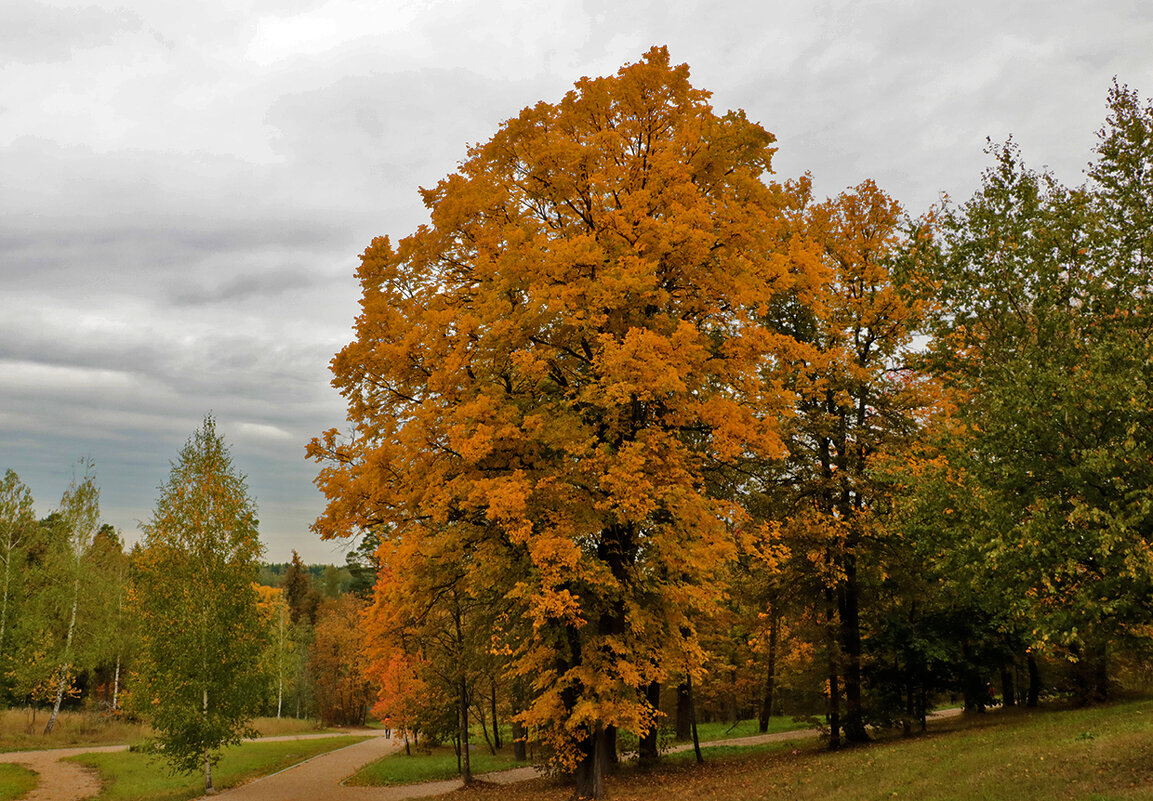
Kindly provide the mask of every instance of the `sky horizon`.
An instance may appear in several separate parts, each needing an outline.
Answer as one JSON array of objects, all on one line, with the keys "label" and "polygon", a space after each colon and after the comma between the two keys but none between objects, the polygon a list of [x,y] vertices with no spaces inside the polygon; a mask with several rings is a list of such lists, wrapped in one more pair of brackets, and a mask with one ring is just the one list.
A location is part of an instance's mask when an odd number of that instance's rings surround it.
[{"label": "sky horizon", "polygon": [[428,218],[418,192],[454,171],[470,145],[489,139],[503,121],[540,100],[555,102],[581,77],[611,74],[655,45],[668,45],[673,64],[688,63],[694,86],[711,91],[716,112],[739,108],[776,135],[775,179],[812,174],[817,196],[832,195],[870,178],[916,215],[947,194],[962,203],[979,184],[986,142],[1015,138],[1029,167],[1051,169],[1064,183],[1079,184],[1106,112],[1106,94],[1114,77],[1150,98],[1153,88],[1153,5],[1134,0],[949,4],[934,2],[745,2],[556,0],[544,15],[526,0],[250,0],[196,4],[51,0],[9,0],[0,12],[0,213],[0,271],[0,471],[13,468],[32,490],[41,517],[56,507],[83,456],[95,460],[104,518],[134,542],[183,443],[211,412],[259,506],[266,561],[284,562],[295,548],[308,563],[343,563],[348,543],[324,543],[307,530],[325,503],[311,482],[319,467],[304,458],[307,441],[329,428],[345,428],[343,401],[329,385],[328,360],[349,341],[358,307],[357,256],[377,235],[405,236]]}]

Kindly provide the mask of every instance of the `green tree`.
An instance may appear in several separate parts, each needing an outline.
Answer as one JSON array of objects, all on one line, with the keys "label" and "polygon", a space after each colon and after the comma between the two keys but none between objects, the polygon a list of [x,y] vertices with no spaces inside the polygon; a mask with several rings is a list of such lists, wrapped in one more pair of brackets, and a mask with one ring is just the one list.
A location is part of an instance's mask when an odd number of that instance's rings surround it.
[{"label": "green tree", "polygon": [[9,623],[11,613],[23,592],[17,585],[25,572],[21,569],[26,558],[26,551],[37,528],[31,491],[10,468],[0,483],[0,560],[3,564],[3,575],[0,581],[0,672],[11,656],[5,647],[10,634]]},{"label": "green tree", "polygon": [[298,553],[293,549],[291,562],[286,570],[281,583],[289,609],[292,623],[314,625],[321,598],[320,593],[313,587],[309,572]]},{"label": "green tree", "polygon": [[48,735],[54,727],[63,701],[73,682],[75,667],[75,641],[82,596],[82,587],[87,577],[85,560],[99,525],[99,490],[95,482],[94,466],[90,460],[80,460],[85,472],[79,483],[73,482],[62,498],[56,523],[60,531],[54,542],[58,545],[49,577],[59,591],[51,596],[56,600],[57,619],[62,623],[61,633],[57,640],[57,667],[52,711],[43,733]]},{"label": "green tree", "polygon": [[136,627],[126,607],[130,559],[124,550],[120,533],[112,526],[104,523],[95,535],[87,556],[87,571],[89,575],[85,592],[85,605],[90,611],[85,622],[85,644],[86,664],[107,691],[105,701],[112,710],[118,709],[123,668],[133,652]]},{"label": "green tree", "polygon": [[1135,643],[1153,615],[1153,499],[1153,393],[1153,275],[1149,268],[1149,209],[1153,192],[1153,110],[1129,90],[1115,85],[1109,96],[1110,110],[1085,187],[1070,189],[1025,167],[1013,143],[992,150],[997,163],[986,172],[980,191],[962,207],[946,209],[940,220],[941,236],[926,260],[943,300],[932,353],[936,368],[964,400],[959,416],[974,427],[970,466],[998,525],[981,526],[983,563],[1028,602],[1035,643],[1066,655],[1073,665],[1074,690],[1085,700],[1107,693],[1110,650]]},{"label": "green tree", "polygon": [[132,603],[140,625],[139,673],[134,694],[143,712],[148,714],[172,768],[185,773],[204,770],[206,791],[212,791],[211,770],[223,747],[234,744],[249,732],[248,722],[260,704],[262,677],[259,666],[264,638],[254,584],[262,549],[258,538],[256,508],[249,496],[244,477],[235,471],[229,450],[210,415],[182,449],[161,492],[150,520],[143,527],[145,538],[133,565]]},{"label": "green tree", "polygon": [[376,555],[381,543],[381,533],[375,529],[367,529],[360,538],[358,544],[346,553],[346,569],[350,577],[348,591],[366,600],[371,598],[381,565]]}]

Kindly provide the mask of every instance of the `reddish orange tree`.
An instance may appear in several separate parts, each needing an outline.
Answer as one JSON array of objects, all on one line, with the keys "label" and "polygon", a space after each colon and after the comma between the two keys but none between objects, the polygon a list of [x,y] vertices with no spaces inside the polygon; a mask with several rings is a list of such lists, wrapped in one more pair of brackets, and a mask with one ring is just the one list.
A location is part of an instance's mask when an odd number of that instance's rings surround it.
[{"label": "reddish orange tree", "polygon": [[[354,340],[333,360],[334,383],[347,399],[352,435],[344,439],[333,429],[311,443],[308,453],[324,465],[317,482],[330,503],[314,528],[324,537],[349,536],[376,526],[397,542],[451,543],[465,557],[480,550],[517,610],[504,632],[514,674],[531,679],[531,701],[521,716],[551,750],[554,766],[575,771],[578,796],[600,797],[618,726],[642,734],[655,725],[656,711],[645,691],[673,670],[699,670],[702,655],[695,628],[698,611],[714,602],[714,573],[732,553],[732,528],[741,512],[704,491],[707,470],[740,457],[782,455],[777,417],[789,401],[774,373],[798,345],[762,322],[769,302],[818,268],[813,252],[790,244],[787,189],[766,183],[774,137],[739,112],[715,115],[704,92],[690,86],[687,66],[671,66],[666,49],[656,48],[612,77],[581,80],[558,104],[539,103],[506,122],[490,141],[472,148],[459,171],[422,193],[432,221],[396,244],[376,238],[361,259],[362,308]],[[416,561],[435,547],[397,549]],[[428,573],[391,565],[401,579]]]},{"label": "reddish orange tree", "polygon": [[327,724],[364,725],[369,709],[375,701],[375,693],[366,671],[366,651],[362,620],[364,609],[364,603],[354,595],[348,594],[323,601],[319,608],[310,657],[310,664],[315,680],[318,715]]}]

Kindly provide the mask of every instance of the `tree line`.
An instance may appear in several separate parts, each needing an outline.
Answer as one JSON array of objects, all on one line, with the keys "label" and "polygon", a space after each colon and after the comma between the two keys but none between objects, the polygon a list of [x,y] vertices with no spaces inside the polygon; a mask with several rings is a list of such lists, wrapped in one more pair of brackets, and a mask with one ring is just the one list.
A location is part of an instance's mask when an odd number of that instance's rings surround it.
[{"label": "tree line", "polygon": [[465,779],[473,725],[498,746],[501,719],[554,770],[573,775],[576,797],[602,797],[605,777],[625,750],[655,760],[665,721],[685,735],[696,716],[811,715],[834,746],[867,740],[872,726],[920,729],[934,703],[951,693],[973,711],[994,702],[1035,704],[1044,689],[1089,702],[1141,681],[1153,629],[1152,482],[1153,106],[1115,82],[1084,184],[1073,188],[1026,166],[1014,142],[989,146],[990,165],[974,197],[912,216],[870,180],[825,201],[814,197],[810,178],[773,178],[774,137],[738,110],[720,115],[661,47],[610,77],[582,80],[559,102],[526,107],[423,197],[432,220],[399,241],[377,237],[360,258],[361,305],[353,341],[332,360],[333,383],[346,398],[351,432],[327,431],[308,446],[329,505],[314,527],[322,537],[360,537],[379,567],[366,622],[367,669],[379,688],[378,712],[401,726],[458,742]]},{"label": "tree line", "polygon": [[[360,621],[368,585],[361,554],[350,552],[347,568],[306,566],[295,552],[285,565],[262,564],[255,505],[211,416],[183,448],[144,528],[144,540],[126,551],[119,531],[101,520],[95,466],[86,459],[53,513],[37,520],[31,492],[9,468],[0,483],[0,702],[29,707],[33,727],[41,710],[46,716],[42,733],[51,734],[62,708],[148,720],[175,769],[205,772],[206,788],[211,788],[211,769],[224,747],[251,733],[251,718],[261,715],[317,718],[328,725],[364,724],[374,695],[361,666],[364,649]],[[277,577],[272,587],[259,580]]]}]

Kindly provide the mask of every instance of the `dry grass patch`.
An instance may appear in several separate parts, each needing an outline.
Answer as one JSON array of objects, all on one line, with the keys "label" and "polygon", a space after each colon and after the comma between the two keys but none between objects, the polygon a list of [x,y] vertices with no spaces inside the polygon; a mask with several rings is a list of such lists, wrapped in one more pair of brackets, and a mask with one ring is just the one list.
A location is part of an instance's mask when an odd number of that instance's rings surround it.
[{"label": "dry grass patch", "polygon": [[[147,723],[129,720],[122,716],[83,712],[61,711],[51,735],[42,735],[49,716],[46,711],[26,708],[14,708],[0,711],[0,751],[36,750],[69,747],[129,744],[137,743],[153,737],[154,733]],[[331,730],[320,728],[315,720],[306,719],[266,717],[254,719],[252,726],[263,736],[283,736],[326,732]]]},{"label": "dry grass patch", "polygon": [[284,736],[330,732],[334,729],[322,727],[315,719],[300,719],[288,717],[277,718],[273,717],[261,717],[256,719],[251,723],[261,737]]},{"label": "dry grass patch", "polygon": [[67,747],[124,744],[140,741],[151,735],[151,729],[147,724],[129,721],[122,717],[89,712],[60,712],[51,735],[44,735],[43,730],[49,718],[47,711],[24,708],[14,708],[0,711],[0,751],[35,750]]}]

